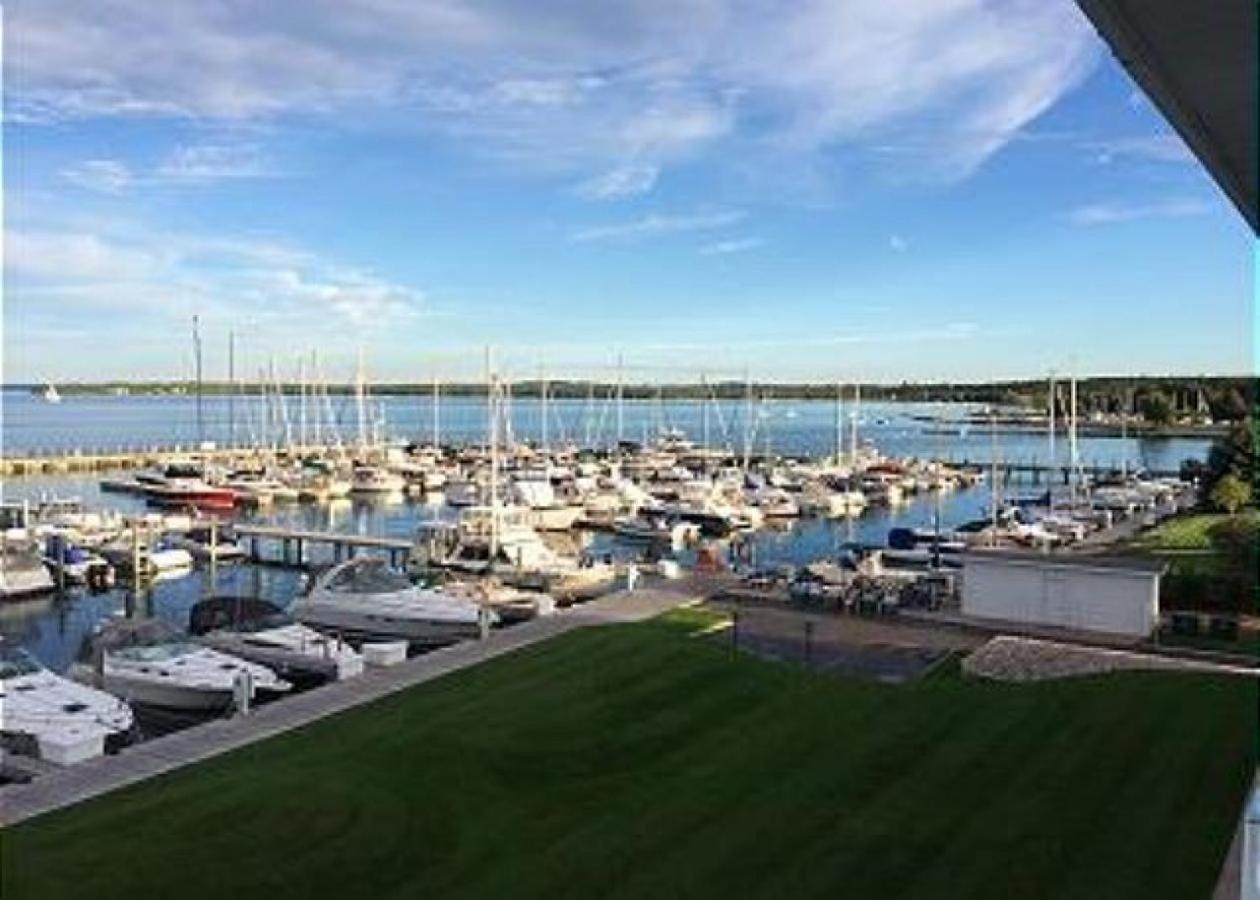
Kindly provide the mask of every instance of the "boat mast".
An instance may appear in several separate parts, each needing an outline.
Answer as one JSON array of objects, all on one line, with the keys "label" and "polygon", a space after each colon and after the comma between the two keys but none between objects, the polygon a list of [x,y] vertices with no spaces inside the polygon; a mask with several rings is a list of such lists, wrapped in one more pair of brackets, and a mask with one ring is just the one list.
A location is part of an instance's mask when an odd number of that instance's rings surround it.
[{"label": "boat mast", "polygon": [[854,407],[851,416],[850,449],[850,465],[855,471],[857,466],[858,440],[859,419],[861,398],[860,391],[860,383],[855,383],[854,388]]},{"label": "boat mast", "polygon": [[236,392],[235,369],[235,337],[234,332],[230,330],[228,334],[228,427],[229,433],[228,442],[230,447],[235,447],[235,396]]},{"label": "boat mast", "polygon": [[746,365],[745,370],[745,401],[744,424],[744,458],[743,467],[746,474],[750,466],[753,435],[752,426],[753,404],[753,389],[749,371]]},{"label": "boat mast", "polygon": [[549,448],[548,422],[549,404],[549,387],[544,365],[540,362],[541,420],[541,449],[546,453]]},{"label": "boat mast", "polygon": [[624,365],[622,356],[619,352],[617,360],[616,417],[616,434],[617,446],[616,451],[619,460],[623,438],[624,414]]},{"label": "boat mast", "polygon": [[1079,463],[1078,450],[1078,429],[1077,388],[1076,374],[1074,370],[1071,375],[1070,388],[1070,425],[1069,438],[1071,473],[1071,496],[1073,507],[1076,505],[1079,486],[1078,481],[1078,467]]},{"label": "boat mast", "polygon": [[304,355],[300,355],[298,359],[299,405],[299,443],[302,448],[306,448],[308,444],[307,411],[307,375]]},{"label": "boat mast", "polygon": [[835,420],[834,424],[835,434],[835,462],[837,466],[841,465],[843,450],[843,413],[842,386],[838,381],[835,386],[835,405],[834,414]]},{"label": "boat mast", "polygon": [[486,354],[488,413],[488,420],[487,424],[490,462],[490,479],[491,530],[489,559],[492,565],[496,558],[498,550],[499,510],[498,475],[499,459],[498,447],[499,437],[499,412],[498,408],[499,392],[497,375],[492,372],[492,350],[487,346]]},{"label": "boat mast", "polygon": [[1048,471],[1049,475],[1048,488],[1050,500],[1049,507],[1053,510],[1053,496],[1056,462],[1056,428],[1057,384],[1054,370],[1051,370],[1049,375],[1048,414]]},{"label": "boat mast", "polygon": [[358,357],[355,384],[357,427],[357,437],[358,445],[361,452],[367,445],[366,426],[366,399],[364,363],[364,351],[361,343],[358,349]]},{"label": "boat mast", "polygon": [[709,466],[710,425],[709,420],[709,403],[706,373],[701,373],[700,380],[702,391],[701,405],[702,409],[702,435],[703,463],[704,471],[707,476]]},{"label": "boat mast", "polygon": [[440,445],[440,395],[439,380],[435,370],[432,380],[432,441],[435,451]]},{"label": "boat mast", "polygon": [[990,546],[996,545],[999,516],[998,448],[996,422],[996,416],[994,408],[990,405],[989,416],[991,447],[990,479],[991,483],[991,523]]},{"label": "boat mast", "polygon": [[202,371],[202,350],[198,315],[193,315],[192,320],[192,336],[194,348],[196,395],[195,405],[196,413],[196,429],[198,450],[204,442],[203,394]]}]

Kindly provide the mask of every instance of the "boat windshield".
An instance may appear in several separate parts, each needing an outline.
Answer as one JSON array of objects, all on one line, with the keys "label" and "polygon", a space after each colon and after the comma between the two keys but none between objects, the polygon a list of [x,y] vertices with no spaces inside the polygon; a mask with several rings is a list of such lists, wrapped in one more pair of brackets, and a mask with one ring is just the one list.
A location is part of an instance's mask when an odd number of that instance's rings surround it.
[{"label": "boat windshield", "polygon": [[40,672],[41,666],[26,651],[16,648],[0,648],[0,680],[20,677]]},{"label": "boat windshield", "polygon": [[187,655],[200,649],[197,645],[186,643],[170,643],[150,646],[136,646],[123,648],[113,651],[111,655],[122,659],[140,662],[161,662],[175,659]]},{"label": "boat windshield", "polygon": [[328,586],[331,591],[359,594],[378,594],[399,592],[413,587],[411,581],[404,575],[390,570],[382,565],[372,565],[345,569],[334,577]]}]

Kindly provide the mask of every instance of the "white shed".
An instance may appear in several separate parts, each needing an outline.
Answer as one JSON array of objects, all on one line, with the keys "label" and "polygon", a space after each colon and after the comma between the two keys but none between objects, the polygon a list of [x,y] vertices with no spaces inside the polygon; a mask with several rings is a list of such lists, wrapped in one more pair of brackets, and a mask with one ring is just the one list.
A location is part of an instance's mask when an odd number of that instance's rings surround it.
[{"label": "white shed", "polygon": [[1025,624],[1056,627],[1135,637],[1148,637],[1159,622],[1159,586],[1165,563],[1146,559],[1113,556],[995,551],[973,551],[965,555],[962,582],[962,611],[965,615]]}]

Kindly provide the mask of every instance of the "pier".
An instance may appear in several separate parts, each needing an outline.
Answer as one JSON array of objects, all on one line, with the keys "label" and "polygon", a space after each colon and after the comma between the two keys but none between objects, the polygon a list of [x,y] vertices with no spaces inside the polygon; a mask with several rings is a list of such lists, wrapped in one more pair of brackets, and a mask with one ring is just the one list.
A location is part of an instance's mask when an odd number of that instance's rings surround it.
[{"label": "pier", "polygon": [[46,451],[25,451],[0,458],[0,477],[92,473],[116,470],[158,468],[175,457],[193,457],[229,467],[244,468],[281,458],[298,458],[310,455],[342,457],[378,457],[384,448],[357,448],[344,445],[309,445],[280,448],[235,446],[199,448],[194,446],[173,445],[136,448],[59,449]]},{"label": "pier", "polygon": [[[232,526],[236,534],[249,542],[249,557],[252,562],[301,567],[306,565],[306,548],[313,544],[326,544],[332,546],[334,563],[355,557],[360,550],[383,551],[391,566],[401,568],[406,562],[407,556],[413,545],[408,539],[313,531],[265,525],[237,524]],[[264,542],[278,544],[281,551],[279,559],[264,555]]]}]

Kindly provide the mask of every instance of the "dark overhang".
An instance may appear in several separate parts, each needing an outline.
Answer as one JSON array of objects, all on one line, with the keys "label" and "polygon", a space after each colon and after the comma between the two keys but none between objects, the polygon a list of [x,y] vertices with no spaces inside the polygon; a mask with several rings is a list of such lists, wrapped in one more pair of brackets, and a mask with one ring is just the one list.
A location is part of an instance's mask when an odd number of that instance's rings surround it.
[{"label": "dark overhang", "polygon": [[1257,0],[1076,0],[1123,66],[1152,100],[1255,230],[1257,226]]}]

